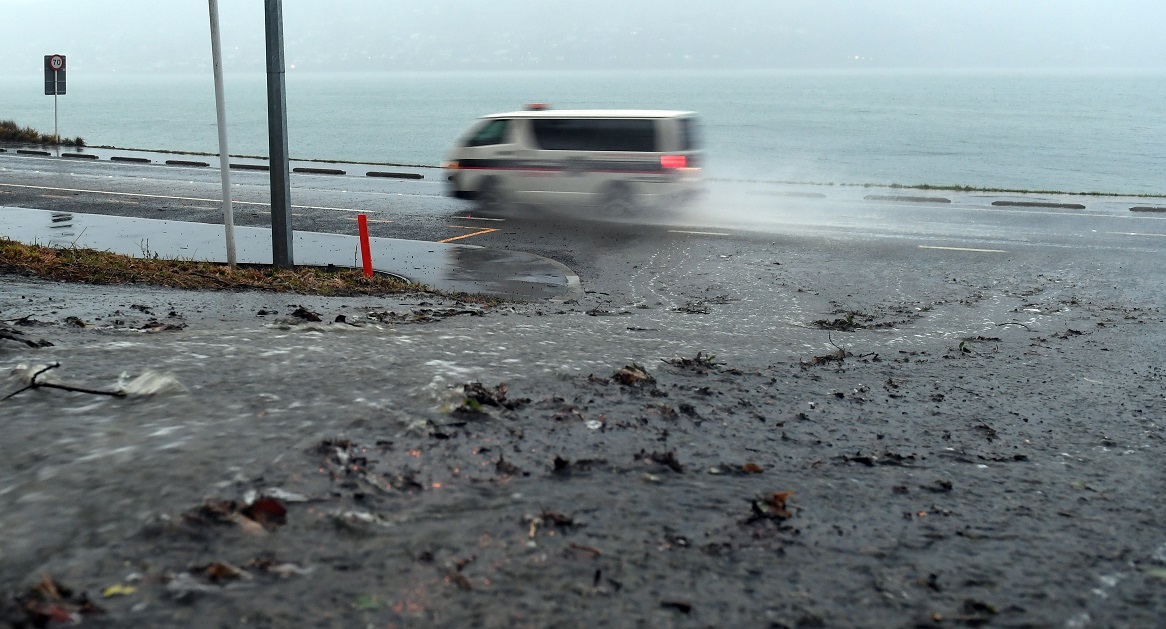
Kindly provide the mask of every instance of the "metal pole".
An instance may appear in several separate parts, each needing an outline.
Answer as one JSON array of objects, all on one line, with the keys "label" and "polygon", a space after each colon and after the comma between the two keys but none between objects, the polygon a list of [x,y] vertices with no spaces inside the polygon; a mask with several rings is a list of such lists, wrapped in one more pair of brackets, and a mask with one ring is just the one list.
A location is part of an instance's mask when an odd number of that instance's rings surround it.
[{"label": "metal pole", "polygon": [[223,81],[218,6],[218,0],[208,0],[210,19],[211,41],[216,102],[223,203],[223,211],[225,231],[227,260],[229,267],[233,270],[236,266],[236,256],[230,176],[225,99]]},{"label": "metal pole", "polygon": [[293,231],[291,222],[289,166],[288,149],[282,13],[282,0],[265,0],[269,141],[270,184],[273,260],[277,267],[290,268],[294,265],[293,256]]},{"label": "metal pole", "polygon": [[58,111],[57,76],[57,72],[54,70],[54,132],[55,152],[59,157],[60,151],[60,139],[58,127]]}]

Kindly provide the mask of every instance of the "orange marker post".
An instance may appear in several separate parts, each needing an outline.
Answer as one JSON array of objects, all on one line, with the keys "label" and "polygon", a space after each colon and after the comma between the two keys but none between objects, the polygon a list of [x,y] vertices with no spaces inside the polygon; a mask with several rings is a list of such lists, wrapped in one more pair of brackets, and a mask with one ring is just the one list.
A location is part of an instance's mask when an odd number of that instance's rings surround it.
[{"label": "orange marker post", "polygon": [[364,277],[372,277],[373,273],[367,217],[365,214],[357,214],[360,244],[362,256]]}]

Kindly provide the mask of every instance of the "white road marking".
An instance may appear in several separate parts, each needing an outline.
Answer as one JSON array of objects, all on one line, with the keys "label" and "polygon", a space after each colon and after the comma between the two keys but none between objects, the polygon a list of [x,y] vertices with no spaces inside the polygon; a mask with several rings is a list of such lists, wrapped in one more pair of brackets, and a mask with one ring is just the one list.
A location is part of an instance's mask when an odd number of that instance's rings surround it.
[{"label": "white road marking", "polygon": [[1128,232],[1107,232],[1105,233],[1116,235],[1141,236],[1166,237],[1166,234],[1158,233],[1150,233]]},{"label": "white road marking", "polygon": [[935,246],[919,245],[918,248],[923,249],[954,251],[979,252],[988,253],[1009,253],[1006,250],[992,249],[970,248],[941,246]]},{"label": "white road marking", "polygon": [[[214,199],[191,197],[117,192],[83,189],[62,188],[13,184],[0,184],[1,186],[26,189],[47,190],[64,192],[87,193],[104,195],[171,200],[206,202],[213,203],[221,203],[222,199]],[[359,209],[319,206],[292,205],[293,208],[337,211],[362,213],[367,211]],[[270,203],[241,201],[235,200],[232,204],[269,207]]]},{"label": "white road marking", "polygon": [[698,235],[721,236],[727,236],[731,235],[730,233],[714,232],[697,231],[683,230],[667,230],[671,233],[688,234]]},{"label": "white road marking", "polygon": [[454,218],[469,220],[488,221],[493,221],[502,222],[507,219],[499,218],[473,217],[474,216],[459,216]]}]

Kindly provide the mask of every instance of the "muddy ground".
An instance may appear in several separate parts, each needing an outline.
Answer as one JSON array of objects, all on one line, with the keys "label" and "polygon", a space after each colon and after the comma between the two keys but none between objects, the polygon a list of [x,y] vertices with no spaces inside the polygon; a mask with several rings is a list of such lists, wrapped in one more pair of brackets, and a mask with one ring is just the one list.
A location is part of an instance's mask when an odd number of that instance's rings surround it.
[{"label": "muddy ground", "polygon": [[[1166,613],[1166,505],[1163,501],[1163,295],[1151,260],[1078,261],[1071,257],[937,263],[864,252],[860,260],[830,248],[733,250],[670,250],[628,272],[626,285],[570,303],[516,304],[481,310],[428,294],[391,299],[333,299],[267,294],[186,293],[139,287],[71,286],[4,275],[0,320],[13,339],[0,340],[0,410],[0,618],[15,627],[52,617],[80,619],[82,626],[532,626],[895,626],[1159,626]],[[56,362],[35,381],[130,393],[123,398],[30,385],[29,375]]]}]

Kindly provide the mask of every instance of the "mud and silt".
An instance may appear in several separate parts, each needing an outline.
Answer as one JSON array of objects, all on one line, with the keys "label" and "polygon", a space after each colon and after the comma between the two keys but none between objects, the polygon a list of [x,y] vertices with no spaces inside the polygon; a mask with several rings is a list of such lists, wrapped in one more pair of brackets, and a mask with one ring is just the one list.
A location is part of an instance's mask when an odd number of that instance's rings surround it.
[{"label": "mud and silt", "polygon": [[[1119,295],[1081,275],[1016,274],[998,282],[941,281],[909,290],[919,301],[890,300],[886,285],[807,291],[787,270],[766,300],[720,285],[657,299],[650,281],[631,288],[632,298],[593,295],[581,304],[529,304],[478,310],[423,295],[396,302],[254,295],[188,295],[131,288],[68,287],[6,278],[2,325],[51,347],[0,339],[4,367],[28,366],[5,380],[0,397],[29,385],[29,369],[52,362],[54,382],[114,390],[139,380],[139,393],[121,399],[33,386],[0,403],[4,435],[0,448],[0,567],[5,621],[17,626],[35,613],[75,614],[86,626],[206,626],[881,626],[1154,626],[1165,613],[1166,535],[1162,529],[1163,315],[1152,300]],[[174,328],[149,329],[151,315]]]}]

